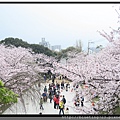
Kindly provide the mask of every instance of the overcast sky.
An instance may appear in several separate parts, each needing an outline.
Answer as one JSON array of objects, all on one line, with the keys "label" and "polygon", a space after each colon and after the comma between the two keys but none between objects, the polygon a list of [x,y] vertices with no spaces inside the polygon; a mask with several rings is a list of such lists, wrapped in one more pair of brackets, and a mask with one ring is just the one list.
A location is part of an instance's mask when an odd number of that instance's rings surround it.
[{"label": "overcast sky", "polygon": [[52,45],[61,45],[62,49],[76,44],[76,40],[81,40],[84,48],[85,49],[87,48],[87,44],[89,40],[94,41],[98,41],[93,44],[90,45],[91,47],[102,44],[100,45],[106,46],[108,42],[106,42],[108,41],[101,36],[100,36],[97,30],[101,31],[104,30],[108,33],[111,29],[109,27],[116,29],[118,28],[118,16],[113,7],[112,8],[113,4],[0,4],[0,40],[10,37],[19,38],[30,43],[37,43],[41,42],[41,38],[45,37],[46,42],[47,41]]}]

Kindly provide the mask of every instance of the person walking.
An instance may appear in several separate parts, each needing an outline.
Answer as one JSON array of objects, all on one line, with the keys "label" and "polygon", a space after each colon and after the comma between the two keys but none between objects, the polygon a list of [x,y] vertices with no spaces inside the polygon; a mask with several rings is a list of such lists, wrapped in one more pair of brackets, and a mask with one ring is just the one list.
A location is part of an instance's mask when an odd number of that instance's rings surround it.
[{"label": "person walking", "polygon": [[73,86],[74,92],[76,90],[75,83]]},{"label": "person walking", "polygon": [[61,89],[64,89],[64,81],[62,81],[61,84]]},{"label": "person walking", "polygon": [[56,86],[54,84],[53,88],[54,96],[56,93]]},{"label": "person walking", "polygon": [[60,92],[59,89],[56,93],[56,95],[60,96]]},{"label": "person walking", "polygon": [[55,94],[53,98],[54,104],[54,109],[56,109],[56,98]]},{"label": "person walking", "polygon": [[59,115],[61,115],[61,111],[62,112],[64,116],[64,103],[62,99],[59,103],[59,109],[60,107]]},{"label": "person walking", "polygon": [[80,99],[78,97],[76,101],[76,106],[78,106],[79,108],[80,103]]},{"label": "person walking", "polygon": [[43,105],[43,98],[41,96],[40,101],[40,109],[44,110]]},{"label": "person walking", "polygon": [[54,74],[52,77],[52,83],[54,83],[56,77],[55,76]]},{"label": "person walking", "polygon": [[43,96],[43,101],[46,102],[47,102],[47,94],[45,92],[41,95]]},{"label": "person walking", "polygon": [[59,90],[59,82],[58,84],[56,80],[56,89]]},{"label": "person walking", "polygon": [[51,91],[49,94],[50,103],[52,103],[53,96]]},{"label": "person walking", "polygon": [[81,101],[81,107],[83,107],[83,101]]},{"label": "person walking", "polygon": [[60,90],[60,84],[58,82],[58,90]]},{"label": "person walking", "polygon": [[50,85],[48,88],[48,93],[52,92],[52,87]]},{"label": "person walking", "polygon": [[45,85],[44,90],[44,92],[48,93],[47,92],[47,87]]},{"label": "person walking", "polygon": [[65,106],[66,100],[64,94],[62,99],[64,104]]},{"label": "person walking", "polygon": [[76,101],[78,100],[75,100],[74,105],[77,106]]},{"label": "person walking", "polygon": [[61,81],[62,77],[61,74],[59,78]]},{"label": "person walking", "polygon": [[68,83],[66,83],[66,91],[68,91]]},{"label": "person walking", "polygon": [[59,109],[59,98],[60,100],[59,96],[56,96],[56,108]]},{"label": "person walking", "polygon": [[44,79],[45,83],[47,79],[46,76],[47,75],[44,75]]},{"label": "person walking", "polygon": [[83,107],[84,106],[83,101],[84,103],[84,97],[82,95],[81,100],[81,107]]}]

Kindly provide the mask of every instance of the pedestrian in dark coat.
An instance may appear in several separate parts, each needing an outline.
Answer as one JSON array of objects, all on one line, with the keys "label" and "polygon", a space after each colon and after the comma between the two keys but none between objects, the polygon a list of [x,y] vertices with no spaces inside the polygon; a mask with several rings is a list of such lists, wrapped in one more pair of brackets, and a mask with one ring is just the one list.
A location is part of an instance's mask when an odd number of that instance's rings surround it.
[{"label": "pedestrian in dark coat", "polygon": [[44,92],[48,93],[47,92],[47,87],[45,85]]},{"label": "pedestrian in dark coat", "polygon": [[44,80],[46,83],[47,78],[45,74],[44,76]]},{"label": "pedestrian in dark coat", "polygon": [[68,83],[66,83],[66,91],[68,91]]},{"label": "pedestrian in dark coat", "polygon": [[84,105],[83,103],[84,101],[84,97],[81,97],[81,107],[85,106]]},{"label": "pedestrian in dark coat", "polygon": [[65,105],[66,101],[66,100],[64,94],[62,100]]},{"label": "pedestrian in dark coat", "polygon": [[53,75],[52,78],[52,83],[54,83],[55,77],[55,75]]},{"label": "pedestrian in dark coat", "polygon": [[52,103],[52,98],[53,100],[52,93],[53,92],[50,92],[49,95],[50,103]]}]

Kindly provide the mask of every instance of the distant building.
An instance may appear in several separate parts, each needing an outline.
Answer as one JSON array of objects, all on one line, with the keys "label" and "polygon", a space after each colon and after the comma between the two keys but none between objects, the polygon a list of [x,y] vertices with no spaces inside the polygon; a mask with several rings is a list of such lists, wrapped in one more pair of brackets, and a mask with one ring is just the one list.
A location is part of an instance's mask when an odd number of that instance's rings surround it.
[{"label": "distant building", "polygon": [[89,54],[96,53],[97,53],[103,49],[103,46],[100,46],[96,48],[95,47],[91,47],[89,51],[91,53]]},{"label": "distant building", "polygon": [[43,47],[48,47],[50,50],[50,43],[45,41],[45,37],[44,39],[43,37],[41,42],[39,42],[39,44],[45,46]]},{"label": "distant building", "polygon": [[51,46],[51,49],[54,51],[60,51],[61,49],[61,45],[53,45],[55,46]]},{"label": "distant building", "polygon": [[49,48],[51,50],[56,51],[60,51],[61,49],[61,45],[57,45],[51,46],[49,42],[45,41],[45,37],[44,39],[43,37],[41,42],[39,42],[39,44],[44,46],[45,47]]}]

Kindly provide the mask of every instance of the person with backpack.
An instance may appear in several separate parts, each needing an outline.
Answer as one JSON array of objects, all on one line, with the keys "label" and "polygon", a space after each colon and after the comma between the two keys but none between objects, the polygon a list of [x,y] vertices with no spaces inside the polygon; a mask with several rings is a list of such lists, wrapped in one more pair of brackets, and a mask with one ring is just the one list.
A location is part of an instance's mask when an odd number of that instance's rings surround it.
[{"label": "person with backpack", "polygon": [[62,99],[64,104],[65,106],[66,100],[64,94]]}]

